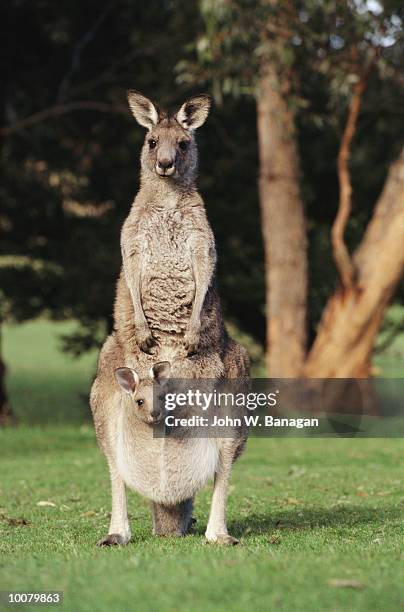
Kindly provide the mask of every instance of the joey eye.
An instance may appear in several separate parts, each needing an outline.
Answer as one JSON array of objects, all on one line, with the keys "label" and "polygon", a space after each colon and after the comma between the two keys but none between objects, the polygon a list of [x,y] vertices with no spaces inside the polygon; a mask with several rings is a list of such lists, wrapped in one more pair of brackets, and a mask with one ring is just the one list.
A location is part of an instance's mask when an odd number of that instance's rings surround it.
[{"label": "joey eye", "polygon": [[179,147],[182,152],[188,151],[187,150],[189,145],[189,141],[185,140],[179,142]]},{"label": "joey eye", "polygon": [[142,406],[144,404],[144,400],[142,399],[138,399],[137,402],[138,406]]},{"label": "joey eye", "polygon": [[154,149],[156,147],[157,143],[157,141],[153,139],[149,139],[148,144],[150,149]]}]

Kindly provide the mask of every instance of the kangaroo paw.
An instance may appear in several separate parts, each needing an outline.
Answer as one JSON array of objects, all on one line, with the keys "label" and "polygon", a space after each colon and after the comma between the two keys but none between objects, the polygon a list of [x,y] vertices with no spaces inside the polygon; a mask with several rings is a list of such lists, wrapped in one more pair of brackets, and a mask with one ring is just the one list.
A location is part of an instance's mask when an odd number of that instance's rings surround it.
[{"label": "kangaroo paw", "polygon": [[151,335],[139,344],[141,351],[151,355],[152,353],[153,355],[153,349],[156,345],[157,344],[154,338]]},{"label": "kangaroo paw", "polygon": [[239,540],[238,540],[230,535],[225,533],[220,533],[210,534],[208,531],[205,535],[205,536],[208,541],[208,542],[217,544],[222,545],[226,545],[231,546],[235,545],[239,543]]},{"label": "kangaroo paw", "polygon": [[239,544],[239,540],[228,534],[218,534],[217,538],[216,543],[222,545],[227,545],[231,546]]},{"label": "kangaroo paw", "polygon": [[184,347],[189,357],[197,353],[198,346],[200,337],[199,335],[199,331],[191,329],[187,330],[184,336]]},{"label": "kangaroo paw", "polygon": [[114,546],[119,545],[123,545],[127,544],[127,542],[123,536],[119,534],[109,534],[97,542],[96,546],[99,547]]},{"label": "kangaroo paw", "polygon": [[139,325],[136,331],[135,335],[135,339],[138,345],[142,351],[148,354],[152,354],[153,347],[157,344],[156,340],[153,336],[151,331],[147,325]]}]

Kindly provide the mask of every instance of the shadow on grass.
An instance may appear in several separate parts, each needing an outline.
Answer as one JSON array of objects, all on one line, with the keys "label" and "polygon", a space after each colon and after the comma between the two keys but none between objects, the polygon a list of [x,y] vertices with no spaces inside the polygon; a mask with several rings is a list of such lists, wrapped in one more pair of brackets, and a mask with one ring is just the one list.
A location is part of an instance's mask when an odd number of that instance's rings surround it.
[{"label": "shadow on grass", "polygon": [[[398,507],[391,507],[377,508],[366,506],[351,505],[351,506],[331,508],[314,508],[309,510],[299,509],[286,510],[282,509],[266,514],[260,514],[254,513],[242,519],[229,521],[229,530],[234,536],[239,537],[246,535],[262,535],[275,530],[292,531],[300,531],[314,529],[322,527],[346,527],[350,528],[368,524],[384,524],[387,520],[401,519],[402,513]],[[198,525],[197,532],[201,530]]]},{"label": "shadow on grass", "polygon": [[[289,510],[281,509],[270,514],[252,514],[242,519],[232,520],[228,522],[229,533],[237,538],[242,538],[248,536],[265,536],[291,532],[308,531],[326,527],[335,528],[346,528],[350,529],[366,525],[383,525],[388,521],[396,520],[401,525],[402,513],[399,507],[387,507],[378,509],[367,506],[352,505],[344,508],[315,508],[308,510],[293,509]],[[129,516],[131,522],[137,520],[141,521],[147,525],[146,529],[136,533],[130,544],[148,543],[154,541],[164,543],[169,546],[178,541],[178,536],[158,537],[151,534],[151,516],[146,513],[140,517],[132,515]],[[198,520],[189,535],[201,537],[203,541],[206,527],[206,520],[198,517],[198,512],[194,512]],[[95,539],[92,545],[95,547]]]}]

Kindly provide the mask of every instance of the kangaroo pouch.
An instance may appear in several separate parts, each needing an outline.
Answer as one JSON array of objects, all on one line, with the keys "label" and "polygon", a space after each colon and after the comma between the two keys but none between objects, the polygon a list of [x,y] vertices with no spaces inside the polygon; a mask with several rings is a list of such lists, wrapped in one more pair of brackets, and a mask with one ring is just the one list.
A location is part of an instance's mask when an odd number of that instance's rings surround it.
[{"label": "kangaroo pouch", "polygon": [[218,441],[213,439],[190,438],[183,440],[168,437],[164,438],[153,437],[153,427],[139,422],[138,418],[126,412],[120,415],[116,440],[116,460],[119,472],[124,481],[128,486],[147,498],[160,504],[173,505],[193,497],[196,493],[207,481],[213,477],[217,468],[219,456]]}]

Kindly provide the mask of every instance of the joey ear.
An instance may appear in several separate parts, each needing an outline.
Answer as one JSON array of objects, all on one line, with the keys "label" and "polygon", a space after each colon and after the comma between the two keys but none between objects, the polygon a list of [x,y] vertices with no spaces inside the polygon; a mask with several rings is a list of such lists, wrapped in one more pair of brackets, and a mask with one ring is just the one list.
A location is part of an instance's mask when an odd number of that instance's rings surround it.
[{"label": "joey ear", "polygon": [[159,362],[153,365],[150,369],[150,375],[158,384],[163,385],[166,383],[169,378],[171,370],[171,364],[167,361],[162,361],[164,362]]},{"label": "joey ear", "polygon": [[203,125],[209,113],[211,105],[211,97],[206,94],[199,94],[201,95],[194,96],[187,100],[180,108],[176,116],[177,121],[186,129],[195,129]]},{"label": "joey ear", "polygon": [[140,380],[138,375],[136,371],[130,368],[122,367],[115,370],[115,376],[117,381],[122,388],[126,393],[131,394],[135,392],[139,384]]},{"label": "joey ear", "polygon": [[158,110],[154,104],[150,99],[135,91],[129,90],[127,93],[128,102],[134,116],[138,123],[142,126],[150,130],[153,126],[157,125],[159,118]]}]

